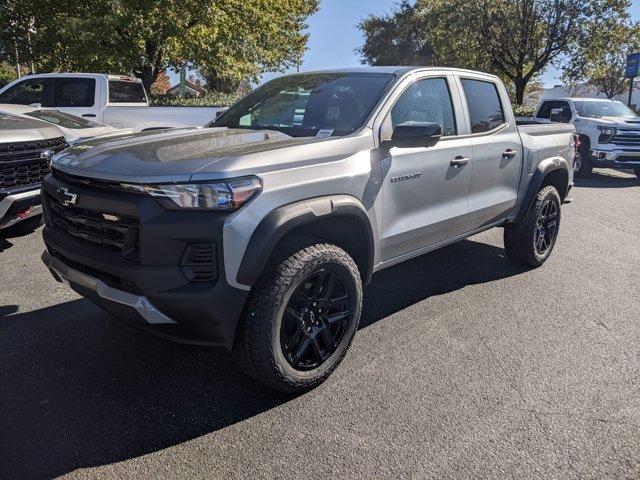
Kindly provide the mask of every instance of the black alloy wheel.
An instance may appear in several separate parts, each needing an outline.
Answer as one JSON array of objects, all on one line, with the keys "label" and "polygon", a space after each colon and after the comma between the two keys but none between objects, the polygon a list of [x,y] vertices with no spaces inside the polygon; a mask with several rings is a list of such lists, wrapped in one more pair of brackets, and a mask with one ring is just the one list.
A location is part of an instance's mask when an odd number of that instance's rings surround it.
[{"label": "black alloy wheel", "polygon": [[284,312],[280,334],[280,343],[284,357],[293,368],[299,371],[308,371],[318,368],[335,352],[344,337],[352,312],[351,301],[347,287],[336,271],[328,268],[323,268],[308,275],[298,286],[292,294]]},{"label": "black alloy wheel", "polygon": [[556,203],[553,198],[548,198],[543,205],[538,216],[536,224],[536,232],[534,238],[536,251],[539,255],[543,255],[552,247],[556,239],[558,228],[558,208]]}]

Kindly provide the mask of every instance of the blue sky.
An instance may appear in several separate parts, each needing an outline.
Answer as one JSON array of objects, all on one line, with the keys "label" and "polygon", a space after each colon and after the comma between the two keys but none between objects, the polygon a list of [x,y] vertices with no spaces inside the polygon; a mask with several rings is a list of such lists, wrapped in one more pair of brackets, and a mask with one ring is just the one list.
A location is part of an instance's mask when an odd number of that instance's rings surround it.
[{"label": "blue sky", "polygon": [[[355,50],[363,44],[363,37],[356,25],[370,13],[380,14],[389,13],[393,10],[396,0],[321,0],[320,11],[309,19],[309,28],[310,38],[307,50],[301,70],[310,70],[356,66],[360,64],[360,59]],[[558,82],[557,78],[560,73],[551,66],[543,76],[543,81],[548,87]],[[640,0],[633,0],[631,12],[635,19],[640,19]],[[280,74],[268,74],[263,77],[263,82]],[[172,84],[178,81],[177,75],[171,74]]]}]

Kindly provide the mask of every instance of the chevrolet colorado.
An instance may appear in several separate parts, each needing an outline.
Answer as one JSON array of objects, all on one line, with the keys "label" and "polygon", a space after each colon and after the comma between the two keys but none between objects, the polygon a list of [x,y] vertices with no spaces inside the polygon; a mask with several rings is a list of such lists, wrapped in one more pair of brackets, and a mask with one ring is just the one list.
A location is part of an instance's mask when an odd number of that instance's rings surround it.
[{"label": "chevrolet colorado", "polygon": [[45,218],[43,260],[56,278],[110,312],[169,339],[190,343],[223,346],[237,352],[247,372],[268,387],[289,392],[304,390],[322,382],[343,359],[360,320],[363,287],[377,271],[493,227],[503,226],[507,256],[518,264],[533,267],[543,265],[554,248],[560,225],[560,208],[573,183],[573,126],[558,124],[517,127],[505,87],[497,77],[471,71],[437,68],[379,67],[290,75],[268,82],[237,103],[205,129],[148,132],[121,139],[88,141],[57,156],[43,187]]},{"label": "chevrolet colorado", "polygon": [[538,107],[534,119],[544,121],[550,120],[554,110],[559,110],[560,115],[553,119],[563,123],[571,123],[575,126],[578,137],[578,154],[575,171],[576,176],[585,176],[590,175],[594,167],[634,170],[636,176],[640,179],[640,119],[637,114],[620,102],[613,100],[593,98],[550,98],[542,102]]}]

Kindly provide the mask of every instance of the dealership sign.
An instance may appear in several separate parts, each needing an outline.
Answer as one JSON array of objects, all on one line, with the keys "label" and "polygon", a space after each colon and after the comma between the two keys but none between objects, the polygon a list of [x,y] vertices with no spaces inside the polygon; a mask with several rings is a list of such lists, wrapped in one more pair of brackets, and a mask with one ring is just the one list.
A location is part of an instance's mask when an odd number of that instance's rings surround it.
[{"label": "dealership sign", "polygon": [[625,73],[625,77],[629,78],[633,78],[637,77],[639,73],[640,61],[640,53],[636,53],[628,55],[627,60],[627,65]]}]

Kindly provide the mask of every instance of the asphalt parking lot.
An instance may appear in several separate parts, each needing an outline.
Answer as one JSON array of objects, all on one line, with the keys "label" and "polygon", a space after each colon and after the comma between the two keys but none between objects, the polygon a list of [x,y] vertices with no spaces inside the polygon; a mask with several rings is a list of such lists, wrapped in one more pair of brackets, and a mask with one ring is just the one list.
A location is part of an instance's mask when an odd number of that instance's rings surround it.
[{"label": "asphalt parking lot", "polygon": [[379,273],[367,290],[361,327],[344,363],[323,386],[295,398],[275,395],[245,378],[225,352],[170,344],[120,323],[53,280],[40,262],[41,234],[0,239],[0,478],[94,477],[213,478],[433,478],[470,477],[565,478],[640,477],[640,181],[625,173],[601,170],[593,178],[580,181],[563,213],[560,239],[550,260],[540,269],[527,271],[514,266],[504,258],[501,230],[494,230]]}]

